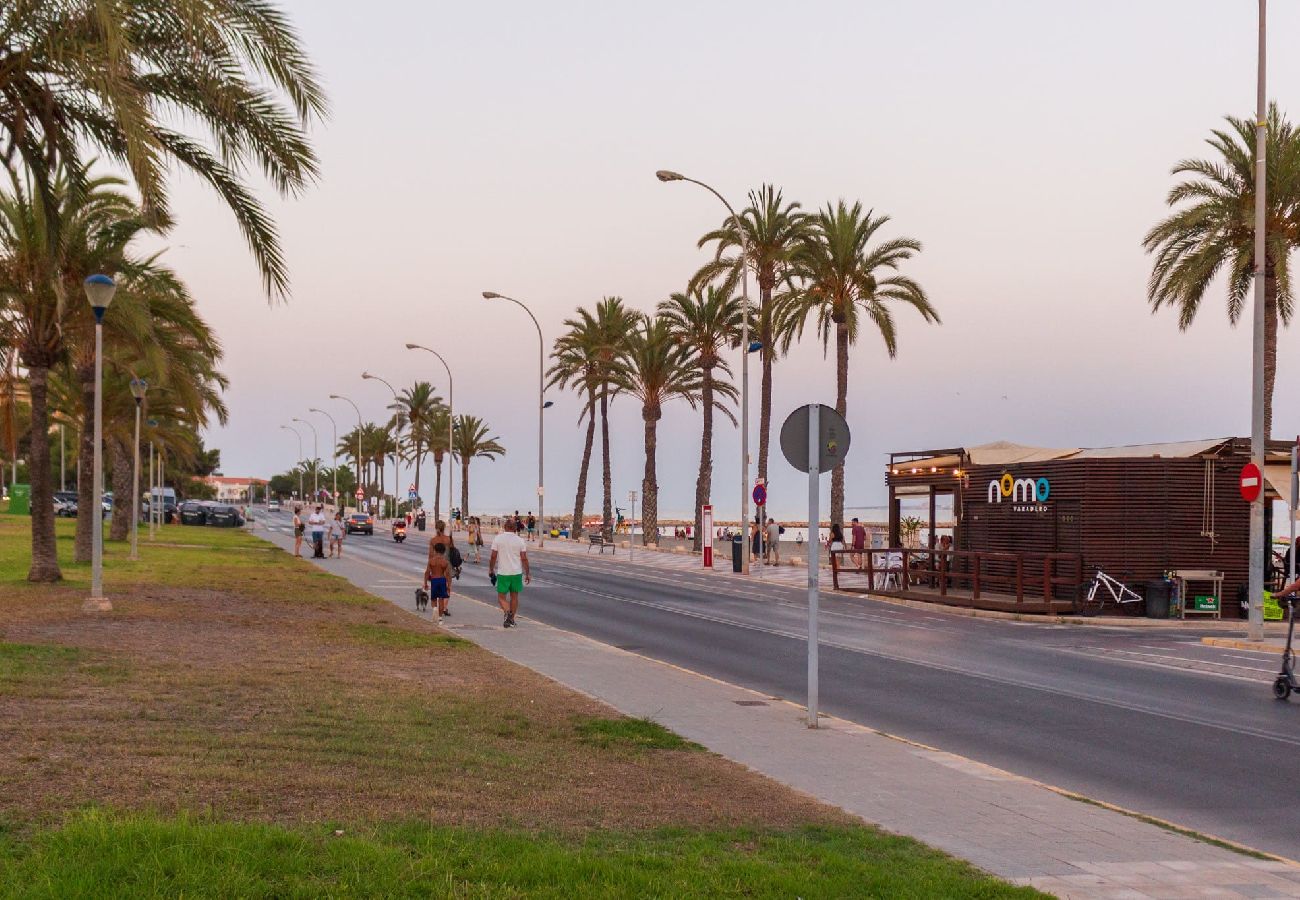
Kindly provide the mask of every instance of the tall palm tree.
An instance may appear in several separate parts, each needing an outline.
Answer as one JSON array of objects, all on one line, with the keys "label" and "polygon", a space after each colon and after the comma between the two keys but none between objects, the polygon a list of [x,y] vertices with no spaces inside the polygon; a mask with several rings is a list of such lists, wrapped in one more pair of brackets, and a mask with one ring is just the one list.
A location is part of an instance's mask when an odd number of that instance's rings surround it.
[{"label": "tall palm tree", "polygon": [[420,495],[420,467],[427,452],[429,433],[427,425],[433,418],[442,402],[435,392],[431,383],[426,381],[416,381],[411,387],[403,388],[394,402],[388,408],[402,414],[410,426],[411,458],[414,464],[415,472],[414,482],[417,495]]},{"label": "tall palm tree", "polygon": [[[61,170],[79,180],[82,148],[93,149],[130,170],[149,216],[159,223],[166,218],[165,168],[172,163],[206,181],[233,213],[253,253],[269,292],[286,292],[287,272],[273,221],[248,188],[244,173],[258,169],[281,195],[297,194],[316,178],[317,162],[306,136],[305,127],[325,112],[324,95],[300,42],[284,14],[266,0],[132,0],[128,3],[70,3],[65,0],[27,0],[0,5],[0,34],[4,35],[4,64],[0,69],[0,153],[10,165],[16,162],[32,176],[40,203],[51,220],[52,250],[62,244],[53,187]],[[184,120],[184,131],[171,125]]]},{"label": "tall palm tree", "polygon": [[747,261],[740,260],[741,236],[734,220],[728,217],[721,227],[702,236],[697,246],[716,243],[714,259],[701,268],[691,280],[691,291],[720,277],[725,279],[729,293],[740,281],[742,263],[747,263],[754,274],[759,290],[756,338],[761,342],[761,384],[758,477],[766,481],[768,470],[772,393],[772,370],[777,348],[773,329],[774,293],[790,275],[793,256],[808,229],[808,219],[797,202],[786,202],[780,189],[765,183],[758,190],[749,192],[749,205],[739,215],[748,245]]},{"label": "tall palm tree", "polygon": [[579,318],[569,321],[570,328],[556,340],[552,355],[553,363],[547,372],[548,378],[547,387],[575,388],[585,396],[579,423],[585,418],[587,423],[583,452],[580,465],[571,530],[574,539],[582,538],[588,477],[597,417],[597,399],[602,387],[599,351],[600,347],[595,327],[595,319],[583,310],[579,310]]},{"label": "tall palm tree", "polygon": [[[872,245],[877,233],[889,220],[889,216],[875,215],[856,201],[850,208],[842,199],[811,217],[810,227],[794,256],[792,274],[798,282],[778,300],[775,327],[785,350],[802,335],[806,322],[813,317],[826,349],[833,334],[836,348],[836,412],[846,415],[850,345],[856,342],[864,318],[877,328],[891,360],[897,353],[897,330],[890,304],[901,303],[914,308],[927,323],[939,323],[939,316],[920,285],[910,277],[895,272],[922,249],[920,242],[909,238],[894,238]],[[843,522],[844,472],[842,463],[832,471],[831,500],[831,522]]]},{"label": "tall palm tree", "polygon": [[499,442],[499,438],[489,435],[489,429],[480,417],[462,414],[455,416],[453,433],[454,455],[460,461],[462,478],[461,483],[461,513],[467,521],[470,515],[469,496],[469,469],[471,461],[476,458],[494,459],[505,454],[505,449]]},{"label": "tall palm tree", "polygon": [[617,392],[617,372],[621,356],[626,347],[627,336],[640,318],[640,314],[627,307],[620,297],[605,297],[597,304],[594,313],[584,308],[578,308],[576,318],[565,319],[564,325],[568,330],[560,340],[564,342],[571,335],[584,346],[579,352],[590,355],[594,368],[590,376],[585,376],[596,389],[599,408],[602,450],[603,528],[606,533],[612,532],[614,519],[612,493],[612,478],[609,443],[609,404]]},{"label": "tall palm tree", "polygon": [[618,389],[641,400],[644,431],[645,465],[642,486],[643,518],[643,545],[658,544],[657,428],[664,404],[675,398],[683,399],[694,409],[700,399],[703,381],[696,349],[678,338],[667,318],[642,315],[636,327],[628,334],[620,365],[614,374]]},{"label": "tall palm tree", "polygon": [[[1254,266],[1255,119],[1228,117],[1228,128],[1215,130],[1207,141],[1220,158],[1211,160],[1185,159],[1172,168],[1172,175],[1188,177],[1170,190],[1165,202],[1177,209],[1147,232],[1142,246],[1156,258],[1148,284],[1148,299],[1153,311],[1169,305],[1177,309],[1180,330],[1190,328],[1209,285],[1226,269],[1228,292],[1227,312],[1231,324],[1237,324],[1252,287]],[[1279,322],[1287,326],[1294,311],[1289,281],[1289,253],[1300,241],[1300,136],[1274,105],[1270,106],[1266,127],[1266,248],[1264,274],[1265,314],[1265,435],[1271,434]]]},{"label": "tall palm tree", "polygon": [[[435,464],[435,521],[441,519],[440,505],[443,462],[449,451],[448,418],[450,414],[448,407],[440,402],[430,417],[421,421],[420,426],[424,433],[425,445],[433,455]],[[453,464],[449,461],[448,517],[454,504],[454,499],[451,494],[450,479],[450,469]]]},{"label": "tall palm tree", "polygon": [[743,316],[743,303],[723,287],[708,285],[686,293],[674,293],[658,307],[659,315],[680,343],[693,349],[701,373],[700,398],[703,414],[703,426],[695,501],[694,550],[699,551],[702,546],[702,507],[710,502],[712,465],[713,412],[715,405],[735,424],[735,417],[727,407],[716,403],[715,391],[734,401],[737,395],[735,387],[728,381],[718,381],[713,372],[719,368],[725,377],[731,376],[730,368],[721,355],[725,348],[739,346]]}]

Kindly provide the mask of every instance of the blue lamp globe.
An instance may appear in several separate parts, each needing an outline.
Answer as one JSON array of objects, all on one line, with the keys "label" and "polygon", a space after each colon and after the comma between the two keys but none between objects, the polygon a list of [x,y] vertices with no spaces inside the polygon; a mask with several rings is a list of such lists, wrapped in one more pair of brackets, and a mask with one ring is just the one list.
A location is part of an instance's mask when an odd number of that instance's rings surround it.
[{"label": "blue lamp globe", "polygon": [[88,300],[93,309],[100,315],[111,304],[116,288],[115,282],[108,275],[100,274],[93,274],[84,280],[84,289]]}]

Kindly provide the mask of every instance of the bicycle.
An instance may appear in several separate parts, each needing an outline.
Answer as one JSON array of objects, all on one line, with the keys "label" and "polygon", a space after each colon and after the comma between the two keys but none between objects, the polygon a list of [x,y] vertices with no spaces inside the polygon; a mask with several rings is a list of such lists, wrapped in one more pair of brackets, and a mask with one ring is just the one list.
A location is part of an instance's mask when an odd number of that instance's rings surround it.
[{"label": "bicycle", "polygon": [[[1095,616],[1101,613],[1109,601],[1115,608],[1124,611],[1127,604],[1144,604],[1144,598],[1126,585],[1098,568],[1085,596],[1080,602],[1078,612],[1084,616]],[[1132,606],[1133,612],[1140,615],[1141,606]]]}]

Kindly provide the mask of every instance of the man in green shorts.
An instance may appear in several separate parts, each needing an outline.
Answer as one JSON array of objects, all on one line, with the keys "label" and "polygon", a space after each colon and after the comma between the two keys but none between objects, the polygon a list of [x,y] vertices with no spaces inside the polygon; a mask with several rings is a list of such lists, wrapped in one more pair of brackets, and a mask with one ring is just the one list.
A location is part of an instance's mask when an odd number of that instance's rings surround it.
[{"label": "man in green shorts", "polygon": [[518,609],[519,597],[524,585],[530,583],[530,570],[525,543],[516,533],[516,522],[507,516],[502,531],[494,538],[491,548],[489,563],[489,577],[495,581],[499,604],[504,614],[503,627],[510,628],[516,626],[515,617]]}]

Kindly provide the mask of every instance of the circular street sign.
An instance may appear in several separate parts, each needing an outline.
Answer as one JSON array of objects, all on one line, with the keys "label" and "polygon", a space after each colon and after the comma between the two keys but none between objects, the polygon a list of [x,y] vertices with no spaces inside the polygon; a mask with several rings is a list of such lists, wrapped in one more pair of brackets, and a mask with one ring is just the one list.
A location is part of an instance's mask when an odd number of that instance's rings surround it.
[{"label": "circular street sign", "polygon": [[1260,469],[1251,461],[1242,468],[1239,485],[1241,495],[1246,502],[1251,503],[1258,499],[1261,493],[1263,480]]},{"label": "circular street sign", "polygon": [[359,500],[364,499],[365,494],[363,489],[358,488],[355,493],[355,497]]},{"label": "circular street sign", "polygon": [[[850,431],[843,417],[829,406],[819,404],[818,471],[824,473],[842,464],[846,457],[850,444]],[[809,424],[809,406],[805,405],[795,409],[783,423],[780,434],[780,443],[784,456],[794,468],[807,473],[810,469],[808,432]]]},{"label": "circular street sign", "polygon": [[767,498],[767,493],[764,485],[758,483],[754,488],[752,494],[752,498],[755,504],[759,506],[764,506]]}]

